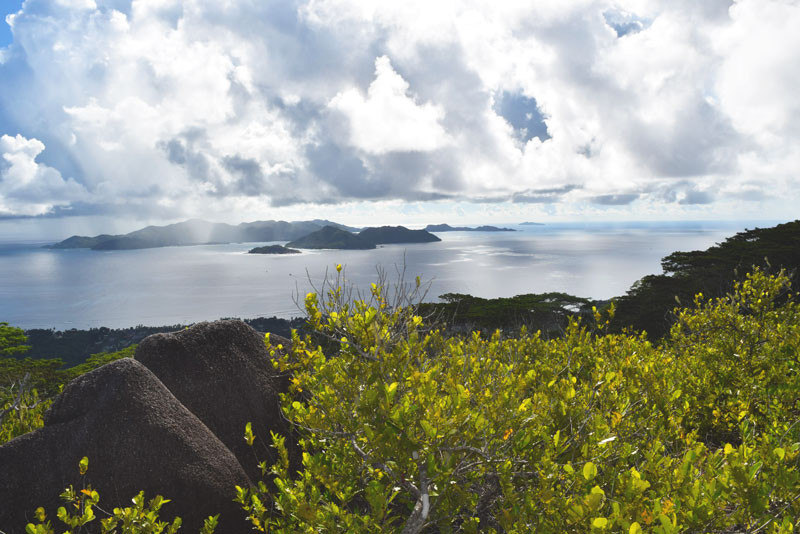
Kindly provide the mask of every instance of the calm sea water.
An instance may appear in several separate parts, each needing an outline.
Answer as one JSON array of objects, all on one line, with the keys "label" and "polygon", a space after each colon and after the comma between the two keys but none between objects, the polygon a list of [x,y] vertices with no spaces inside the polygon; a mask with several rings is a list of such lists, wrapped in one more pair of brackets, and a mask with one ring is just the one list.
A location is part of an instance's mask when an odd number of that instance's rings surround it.
[{"label": "calm sea water", "polygon": [[407,281],[417,276],[430,283],[429,301],[446,292],[467,293],[485,298],[554,291],[600,299],[621,295],[642,276],[661,272],[660,259],[673,251],[704,249],[745,228],[772,226],[775,222],[683,222],[679,223],[554,224],[543,226],[513,226],[518,232],[492,233],[458,232],[438,234],[443,242],[413,245],[386,245],[370,251],[324,250],[284,256],[249,255],[245,253],[257,243],[163,248],[128,251],[46,250],[33,243],[0,244],[0,320],[25,328],[73,328],[184,324],[223,317],[302,316],[294,301],[311,290],[309,279],[318,285],[337,263],[344,264],[349,282],[364,289],[377,280],[376,268],[380,266],[394,279],[396,270],[405,267]]}]

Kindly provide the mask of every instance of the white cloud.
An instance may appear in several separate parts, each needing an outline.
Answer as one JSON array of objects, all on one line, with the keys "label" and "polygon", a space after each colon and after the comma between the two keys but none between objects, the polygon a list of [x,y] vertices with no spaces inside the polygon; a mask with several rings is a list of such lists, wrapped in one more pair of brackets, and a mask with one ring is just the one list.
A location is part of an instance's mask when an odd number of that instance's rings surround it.
[{"label": "white cloud", "polygon": [[395,151],[427,151],[439,148],[448,143],[448,137],[440,123],[445,111],[442,108],[430,103],[417,104],[414,97],[409,94],[409,84],[394,70],[388,57],[382,56],[375,60],[375,78],[368,88],[366,99],[358,89],[349,89],[336,95],[330,102],[330,107],[343,113],[350,122],[350,142],[356,147],[369,153],[378,154]]},{"label": "white cloud", "polygon": [[88,199],[87,191],[72,179],[64,179],[58,171],[36,161],[37,156],[46,148],[39,139],[27,139],[19,135],[13,137],[4,134],[0,139],[0,215],[14,215],[33,216],[46,214],[57,206],[68,206],[74,202]]},{"label": "white cloud", "polygon": [[[530,1],[446,0],[438,2],[329,0],[196,2],[187,0],[83,0],[79,2],[27,0],[13,18],[14,42],[0,57],[0,132],[47,144],[18,169],[42,168],[72,178],[82,192],[82,210],[113,208],[142,216],[185,217],[248,212],[250,218],[281,206],[436,199],[468,200],[516,200],[550,206],[552,213],[581,215],[583,209],[625,208],[631,217],[702,210],[722,216],[783,210],[799,199],[800,107],[794,93],[800,84],[800,5],[780,0],[630,0]],[[526,138],[495,105],[503,94],[534,105],[546,136]],[[31,206],[5,199],[4,212],[21,215],[55,209],[53,199]]]}]

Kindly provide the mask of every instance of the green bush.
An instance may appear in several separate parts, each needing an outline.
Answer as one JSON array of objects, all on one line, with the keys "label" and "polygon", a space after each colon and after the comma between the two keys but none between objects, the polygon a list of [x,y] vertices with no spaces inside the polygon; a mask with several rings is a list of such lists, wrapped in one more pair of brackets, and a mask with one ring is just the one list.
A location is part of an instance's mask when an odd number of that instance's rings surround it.
[{"label": "green bush", "polygon": [[[100,494],[90,486],[85,485],[77,491],[71,484],[60,496],[66,505],[58,508],[56,516],[60,522],[69,528],[63,534],[78,534],[86,531],[87,527],[98,519],[96,510],[107,517],[99,520],[99,533],[104,534],[174,534],[181,528],[182,520],[178,516],[170,523],[158,520],[161,507],[170,501],[159,495],[149,501],[145,501],[144,493],[140,492],[132,498],[133,506],[122,508],[114,508],[110,513],[105,511],[99,506]],[[37,524],[29,523],[26,527],[26,534],[56,534],[43,508],[39,507],[35,512]],[[209,516],[199,534],[213,534],[217,525],[218,516]],[[79,464],[80,475],[84,476],[88,469],[89,461],[87,457],[83,457]]]},{"label": "green bush", "polygon": [[327,339],[339,339],[337,354],[326,354],[308,337],[295,336],[289,352],[274,352],[276,369],[294,375],[282,408],[301,434],[302,470],[291,474],[283,437],[272,436],[282,460],[268,469],[273,484],[238,489],[238,497],[256,530],[270,532],[354,531],[359,532],[655,532],[792,532],[800,515],[800,396],[798,374],[800,319],[796,305],[784,303],[787,277],[755,272],[724,298],[706,301],[699,295],[694,307],[681,311],[667,342],[658,348],[642,337],[591,331],[573,321],[562,338],[546,340],[537,335],[448,338],[427,329],[412,308],[391,307],[381,287],[375,287],[368,301],[347,302],[338,283],[322,298],[310,293],[305,306],[314,330]]}]

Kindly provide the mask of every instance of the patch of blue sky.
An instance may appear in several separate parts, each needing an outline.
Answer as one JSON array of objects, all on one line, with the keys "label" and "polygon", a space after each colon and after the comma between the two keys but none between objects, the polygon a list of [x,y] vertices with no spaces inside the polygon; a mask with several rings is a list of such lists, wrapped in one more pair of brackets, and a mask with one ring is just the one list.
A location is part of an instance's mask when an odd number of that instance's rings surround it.
[{"label": "patch of blue sky", "polygon": [[648,19],[639,17],[633,13],[617,10],[610,10],[603,13],[606,24],[616,31],[618,37],[622,37],[629,34],[637,33],[649,27],[652,21]]},{"label": "patch of blue sky", "polygon": [[11,28],[6,21],[6,17],[10,14],[18,12],[22,4],[22,0],[0,0],[0,48],[4,48],[12,43],[13,39]]}]

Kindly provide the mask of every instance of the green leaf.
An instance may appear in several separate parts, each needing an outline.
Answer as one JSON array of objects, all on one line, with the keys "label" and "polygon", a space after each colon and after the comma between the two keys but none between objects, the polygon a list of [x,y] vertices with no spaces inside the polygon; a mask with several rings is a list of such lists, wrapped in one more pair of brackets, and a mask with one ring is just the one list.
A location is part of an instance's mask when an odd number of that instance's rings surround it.
[{"label": "green leaf", "polygon": [[244,436],[246,443],[250,446],[252,446],[254,441],[255,437],[252,430],[252,426],[251,422],[247,422],[245,428],[245,436]]},{"label": "green leaf", "polygon": [[608,520],[604,517],[598,517],[593,520],[592,525],[595,528],[601,529],[605,529],[606,528],[608,524]]},{"label": "green leaf", "polygon": [[597,474],[597,468],[593,462],[587,462],[583,468],[583,475],[586,480],[591,480],[595,478]]},{"label": "green leaf", "polygon": [[79,465],[79,470],[81,475],[84,475],[87,471],[89,462],[88,457],[85,456],[80,460]]},{"label": "green leaf", "polygon": [[629,534],[640,534],[642,533],[642,529],[639,523],[637,522],[633,522],[630,526],[629,530]]},{"label": "green leaf", "polygon": [[427,421],[423,419],[419,422],[428,437],[432,439],[435,439],[436,435],[436,431],[434,427]]}]

